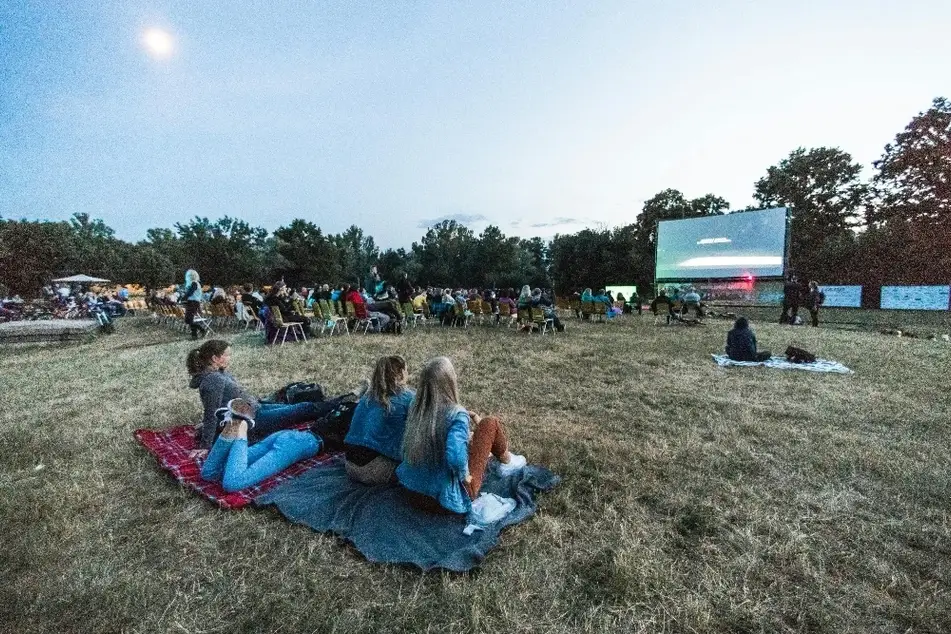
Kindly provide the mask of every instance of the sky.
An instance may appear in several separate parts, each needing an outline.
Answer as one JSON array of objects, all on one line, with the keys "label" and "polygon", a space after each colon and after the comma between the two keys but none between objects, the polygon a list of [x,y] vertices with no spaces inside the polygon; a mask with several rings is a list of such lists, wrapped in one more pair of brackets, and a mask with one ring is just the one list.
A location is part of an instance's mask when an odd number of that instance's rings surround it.
[{"label": "sky", "polygon": [[[645,200],[670,187],[693,198],[714,192],[739,210],[752,203],[754,182],[797,147],[839,146],[868,167],[902,128],[938,96],[951,97],[951,3],[946,0],[694,1],[376,2],[34,0],[0,3],[0,217],[62,220],[79,211],[104,220],[124,240],[141,240],[149,227],[170,227],[195,217],[236,217],[271,230],[302,217],[335,234],[356,223],[385,248],[408,247],[436,221],[455,218],[477,232],[492,223],[508,235],[543,236],[633,223]],[[150,28],[166,34],[169,51],[148,47]]]}]

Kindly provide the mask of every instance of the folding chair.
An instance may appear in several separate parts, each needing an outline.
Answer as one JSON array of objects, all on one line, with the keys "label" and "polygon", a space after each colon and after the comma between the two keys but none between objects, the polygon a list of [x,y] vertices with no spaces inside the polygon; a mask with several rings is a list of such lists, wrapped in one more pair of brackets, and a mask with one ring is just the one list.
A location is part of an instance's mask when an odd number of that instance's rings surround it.
[{"label": "folding chair", "polygon": [[481,299],[471,299],[473,300],[468,300],[466,304],[468,313],[470,313],[470,317],[471,321],[477,321],[481,323],[483,314],[482,307],[482,303]]},{"label": "folding chair", "polygon": [[262,311],[268,310],[268,321],[274,330],[274,334],[270,342],[273,346],[279,336],[281,337],[281,345],[283,346],[286,341],[288,333],[294,333],[296,341],[298,332],[301,339],[306,342],[306,336],[302,322],[284,322],[282,316],[280,309],[275,307],[263,306]]},{"label": "folding chair", "polygon": [[413,304],[410,302],[404,302],[401,306],[401,312],[408,323],[415,327],[422,316],[422,313],[416,313],[413,308]]},{"label": "folding chair", "polygon": [[526,327],[530,330],[532,325],[532,321],[531,312],[530,308],[517,308],[517,318],[518,324],[522,327]]},{"label": "folding chair", "polygon": [[349,301],[345,303],[346,314],[348,319],[354,322],[353,328],[354,332],[359,332],[361,327],[363,327],[363,331],[366,336],[370,327],[375,325],[379,328],[376,318],[368,316],[364,318],[357,317],[354,303]]},{"label": "folding chair", "polygon": [[533,324],[539,327],[539,332],[543,335],[549,331],[549,325],[550,327],[550,331],[554,336],[554,319],[551,317],[547,317],[544,308],[540,307],[532,307],[530,311],[531,320]]},{"label": "folding chair", "polygon": [[322,324],[328,328],[331,336],[336,332],[341,333],[341,330],[350,336],[350,331],[348,326],[347,319],[334,311],[330,301],[326,299],[321,299],[315,302],[315,308],[319,303],[319,307],[323,320]]}]

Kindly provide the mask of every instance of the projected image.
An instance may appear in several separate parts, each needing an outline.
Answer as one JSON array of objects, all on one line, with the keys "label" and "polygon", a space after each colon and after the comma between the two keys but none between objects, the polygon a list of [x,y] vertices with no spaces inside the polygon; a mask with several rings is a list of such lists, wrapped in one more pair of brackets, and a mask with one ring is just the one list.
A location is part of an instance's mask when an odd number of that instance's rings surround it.
[{"label": "projected image", "polygon": [[721,216],[659,222],[656,270],[655,277],[659,280],[777,277],[783,275],[786,234],[786,208],[734,213]]}]

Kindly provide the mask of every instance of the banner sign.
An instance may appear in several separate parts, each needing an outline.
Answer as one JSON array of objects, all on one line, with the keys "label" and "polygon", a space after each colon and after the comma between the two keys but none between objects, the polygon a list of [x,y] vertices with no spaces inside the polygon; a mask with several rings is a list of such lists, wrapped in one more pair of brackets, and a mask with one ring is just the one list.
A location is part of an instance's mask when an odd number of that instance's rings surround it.
[{"label": "banner sign", "polygon": [[881,291],[881,309],[931,310],[949,310],[949,295],[951,295],[951,287],[947,286],[882,286]]},{"label": "banner sign", "polygon": [[861,308],[862,287],[861,284],[856,286],[820,286],[819,288],[825,295],[824,307],[838,307]]}]

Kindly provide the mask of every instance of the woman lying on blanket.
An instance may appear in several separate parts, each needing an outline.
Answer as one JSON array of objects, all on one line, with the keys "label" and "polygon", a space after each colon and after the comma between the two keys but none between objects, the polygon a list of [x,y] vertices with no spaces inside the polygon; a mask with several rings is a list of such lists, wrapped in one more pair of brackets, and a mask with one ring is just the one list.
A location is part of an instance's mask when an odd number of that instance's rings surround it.
[{"label": "woman lying on blanket", "polygon": [[384,356],[377,361],[368,390],[361,398],[353,414],[348,433],[345,438],[346,472],[351,480],[368,485],[384,484],[395,481],[395,470],[401,460],[403,438],[407,415],[414,396],[414,391],[406,387],[407,375],[406,361],[400,356]]},{"label": "woman lying on blanket", "polygon": [[403,461],[396,471],[398,480],[406,490],[407,497],[412,505],[432,512],[464,514],[470,510],[472,501],[478,497],[490,456],[495,456],[500,463],[499,470],[504,474],[515,472],[526,464],[525,457],[509,452],[507,439],[500,421],[493,417],[482,418],[459,405],[456,374],[450,359],[439,357],[427,363],[421,371],[419,390],[410,408],[403,443]]},{"label": "woman lying on blanket", "polygon": [[223,489],[230,493],[255,485],[300,460],[312,457],[318,453],[322,444],[321,438],[313,431],[283,430],[268,435],[263,441],[248,447],[248,428],[255,423],[252,417],[254,409],[250,402],[237,397],[228,404],[224,428],[216,440],[206,459],[201,471],[202,478],[209,481],[220,481]]},{"label": "woman lying on blanket", "polygon": [[317,403],[279,404],[259,403],[257,399],[245,391],[233,376],[227,370],[230,360],[230,348],[228,342],[221,340],[208,340],[188,354],[186,365],[190,378],[190,387],[198,390],[203,406],[203,414],[198,441],[201,449],[210,448],[220,427],[218,412],[233,399],[243,399],[251,406],[250,417],[256,422],[250,434],[252,443],[274,432],[317,419],[334,410],[342,401],[352,395]]}]

